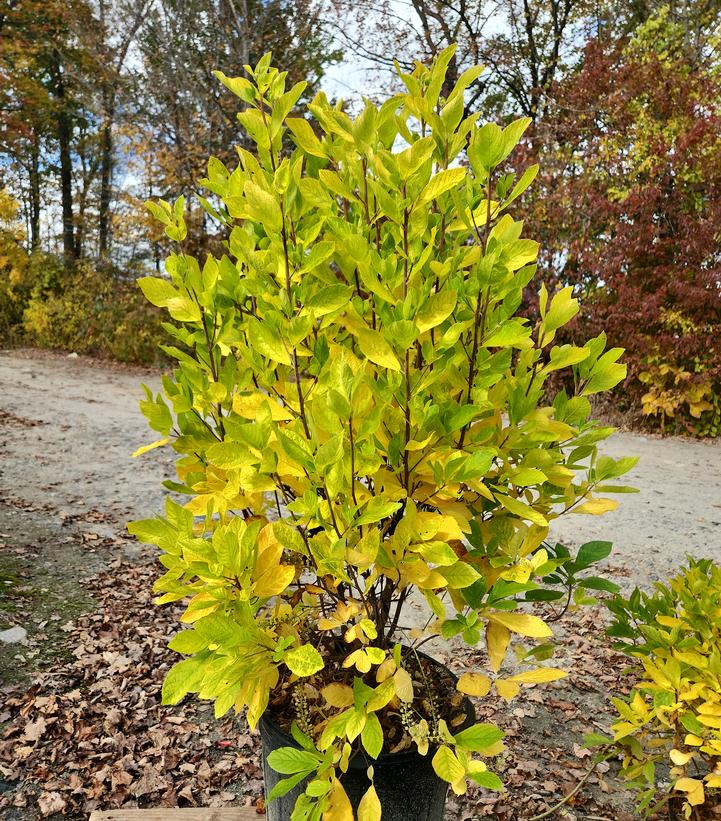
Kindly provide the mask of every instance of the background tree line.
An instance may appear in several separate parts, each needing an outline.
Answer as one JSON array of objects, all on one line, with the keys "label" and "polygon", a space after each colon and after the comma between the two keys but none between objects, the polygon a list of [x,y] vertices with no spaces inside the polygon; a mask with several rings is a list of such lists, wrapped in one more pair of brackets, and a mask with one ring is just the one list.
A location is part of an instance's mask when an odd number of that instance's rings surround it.
[{"label": "background tree line", "polygon": [[[352,97],[394,84],[395,60],[402,71],[458,42],[447,82],[478,62],[488,68],[468,89],[465,112],[500,121],[524,115],[533,120],[520,162],[540,165],[539,178],[523,201],[527,234],[541,240],[543,250],[538,276],[550,285],[573,283],[584,302],[580,324],[606,330],[612,343],[628,349],[632,368],[617,401],[665,428],[712,436],[721,432],[721,0],[324,0],[0,0],[0,255],[0,334],[37,344],[99,350],[126,359],[152,359],[157,319],[138,299],[131,283],[137,272],[160,264],[162,239],[140,205],[146,198],[193,194],[210,154],[231,163],[240,135],[234,102],[211,73],[216,68],[233,77],[269,50],[294,79],[309,78],[308,99],[323,85],[324,73],[345,59],[328,93],[338,92],[340,78],[355,77]],[[189,216],[196,239],[214,232],[197,203]],[[529,288],[528,314],[536,308]]]}]

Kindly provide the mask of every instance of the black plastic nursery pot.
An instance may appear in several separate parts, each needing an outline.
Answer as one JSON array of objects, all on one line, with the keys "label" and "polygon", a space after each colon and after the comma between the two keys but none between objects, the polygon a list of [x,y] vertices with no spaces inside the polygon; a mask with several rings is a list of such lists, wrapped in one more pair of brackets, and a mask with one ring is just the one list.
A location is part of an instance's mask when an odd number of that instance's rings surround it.
[{"label": "black plastic nursery pot", "polygon": [[[374,761],[362,751],[352,758],[347,772],[339,777],[355,811],[370,784],[367,774],[368,766],[373,766],[375,788],[381,804],[384,821],[441,821],[449,784],[437,776],[432,767],[433,748],[426,756],[420,755],[415,748],[397,753],[384,753]],[[262,745],[262,758],[266,796],[283,777],[268,765],[268,756],[273,750],[288,746],[299,748],[291,735],[280,728],[266,712],[259,722]],[[289,821],[296,799],[305,790],[306,782],[302,782],[290,792],[266,805],[267,821]],[[475,710],[467,697],[462,704],[467,717],[462,726],[453,729],[455,733],[476,723]],[[423,653],[417,654],[436,667],[445,670],[455,683],[458,679],[445,666]]]}]

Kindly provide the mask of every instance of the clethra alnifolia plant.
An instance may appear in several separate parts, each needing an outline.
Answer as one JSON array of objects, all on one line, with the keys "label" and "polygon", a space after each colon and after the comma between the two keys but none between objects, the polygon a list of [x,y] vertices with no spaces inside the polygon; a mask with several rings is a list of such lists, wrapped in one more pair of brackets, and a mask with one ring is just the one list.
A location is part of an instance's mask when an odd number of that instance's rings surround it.
[{"label": "clethra alnifolia plant", "polygon": [[[237,168],[210,158],[202,206],[227,229],[224,253],[200,261],[184,253],[183,200],[148,204],[179,248],[166,259],[167,276],[140,280],[145,297],[168,312],[166,353],[178,362],[172,376],[163,378],[163,395],[148,394],[141,408],[160,439],[147,447],[171,446],[177,454],[177,481],[166,484],[186,501],[167,500],[166,516],[131,524],[130,532],[160,548],[166,573],[155,584],[160,603],[184,600],[183,629],[169,645],[184,656],[167,674],[162,697],[170,705],[192,692],[214,701],[216,715],[242,710],[253,728],[267,709],[298,743],[271,753],[270,764],[286,776],[270,799],[309,778],[293,819],[351,819],[353,814],[341,780],[352,755],[370,758],[414,744],[459,795],[469,779],[494,790],[502,786],[489,761],[503,749],[501,731],[487,723],[460,730],[455,714],[464,694],[484,697],[492,688],[509,700],[523,684],[552,681],[564,672],[542,665],[551,629],[525,602],[565,595],[550,588],[570,556],[543,547],[551,520],[566,513],[601,514],[617,506],[604,493],[622,490],[616,481],[636,460],[598,457],[597,444],[613,431],[590,420],[589,396],[611,389],[626,375],[619,348],[607,350],[603,333],[582,346],[554,345],[555,333],[579,311],[570,287],[540,297],[540,318],[533,324],[518,314],[523,290],[534,275],[538,247],[511,215],[512,204],[534,180],[535,166],[516,178],[506,162],[530,121],[477,125],[477,115],[464,116],[464,90],[483,69],[466,70],[447,97],[440,97],[453,48],[401,78],[406,90],[377,106],[367,101],[354,119],[319,93],[302,116],[292,115],[305,84],[286,89],[286,75],[271,67],[268,55],[243,78],[218,77],[240,100],[239,122],[256,146],[253,153],[239,147]],[[465,672],[455,689],[430,679],[414,650],[430,636],[460,639],[487,652],[487,669]],[[527,644],[521,672],[505,676],[500,671],[513,639]],[[380,819],[381,807],[372,781],[357,813],[364,819]],[[572,372],[573,392],[546,393],[547,379],[557,371]],[[402,616],[410,599],[427,613],[413,630]],[[602,543],[585,551],[591,562],[608,552]]]}]

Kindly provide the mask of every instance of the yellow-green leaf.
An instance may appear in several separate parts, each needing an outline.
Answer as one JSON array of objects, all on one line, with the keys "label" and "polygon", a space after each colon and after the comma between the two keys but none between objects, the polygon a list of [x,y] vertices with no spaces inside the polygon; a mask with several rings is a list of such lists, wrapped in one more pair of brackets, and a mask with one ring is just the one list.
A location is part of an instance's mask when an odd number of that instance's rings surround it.
[{"label": "yellow-green leaf", "polygon": [[167,300],[166,305],[171,317],[180,322],[199,322],[201,318],[200,310],[197,304],[193,300],[186,296],[176,296]]},{"label": "yellow-green leaf", "polygon": [[373,759],[379,756],[383,746],[383,731],[379,721],[375,713],[368,713],[366,722],[361,733],[361,740],[364,748]]},{"label": "yellow-green leaf", "polygon": [[293,673],[304,678],[311,675],[324,668],[324,663],[320,654],[316,648],[309,644],[304,644],[287,652],[284,657],[284,662]]},{"label": "yellow-green leaf", "polygon": [[248,322],[248,337],[250,346],[255,349],[263,356],[271,359],[281,364],[287,365],[291,365],[291,357],[282,340],[278,332],[273,329],[266,323],[250,318]]},{"label": "yellow-green leaf", "polygon": [[156,277],[144,277],[137,280],[138,284],[146,298],[152,304],[158,307],[165,307],[170,300],[178,296],[178,291],[169,281]]},{"label": "yellow-green leaf", "polygon": [[440,778],[452,784],[462,779],[465,775],[465,768],[450,747],[443,745],[436,752],[432,760],[433,769]]},{"label": "yellow-green leaf", "polygon": [[380,333],[366,328],[358,328],[354,330],[361,351],[371,362],[394,371],[401,371],[400,365],[396,356],[388,343]]},{"label": "yellow-green leaf", "polygon": [[460,183],[465,177],[467,173],[466,169],[462,167],[456,167],[443,170],[433,176],[420,193],[417,203],[419,206],[429,202]]}]

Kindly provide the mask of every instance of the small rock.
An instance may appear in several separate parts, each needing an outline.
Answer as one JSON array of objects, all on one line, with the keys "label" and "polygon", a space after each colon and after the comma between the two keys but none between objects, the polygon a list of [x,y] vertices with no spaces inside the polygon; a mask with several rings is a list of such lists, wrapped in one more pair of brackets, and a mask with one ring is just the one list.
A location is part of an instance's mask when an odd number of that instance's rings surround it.
[{"label": "small rock", "polygon": [[73,352],[67,355],[68,360],[69,359],[77,359],[79,356],[77,352]]},{"label": "small rock", "polygon": [[0,632],[0,642],[10,644],[23,642],[27,637],[27,632],[24,628],[17,626]]}]

